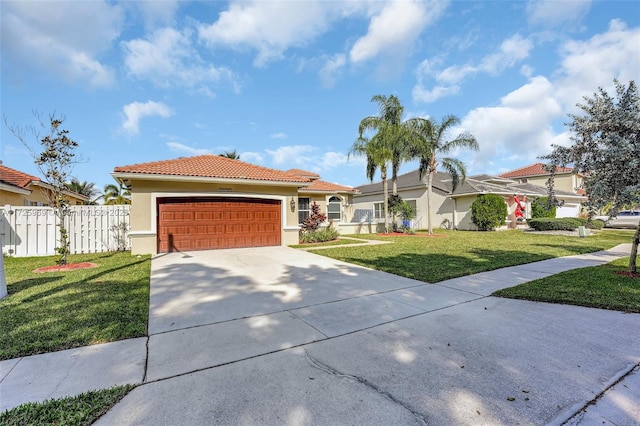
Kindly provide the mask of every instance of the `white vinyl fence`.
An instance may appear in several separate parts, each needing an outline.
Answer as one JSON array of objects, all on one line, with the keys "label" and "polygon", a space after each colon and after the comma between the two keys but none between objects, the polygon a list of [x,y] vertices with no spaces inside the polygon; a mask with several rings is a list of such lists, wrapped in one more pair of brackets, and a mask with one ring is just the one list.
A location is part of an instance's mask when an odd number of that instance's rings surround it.
[{"label": "white vinyl fence", "polygon": [[[68,231],[70,243],[70,250],[72,254],[101,252],[129,249],[129,240],[128,236],[130,211],[130,205],[110,205],[106,206],[69,206],[64,218],[65,227]],[[59,235],[54,210],[50,207],[14,206],[6,205],[0,207],[0,234],[2,234],[2,250],[5,255],[20,257],[54,255]]]}]

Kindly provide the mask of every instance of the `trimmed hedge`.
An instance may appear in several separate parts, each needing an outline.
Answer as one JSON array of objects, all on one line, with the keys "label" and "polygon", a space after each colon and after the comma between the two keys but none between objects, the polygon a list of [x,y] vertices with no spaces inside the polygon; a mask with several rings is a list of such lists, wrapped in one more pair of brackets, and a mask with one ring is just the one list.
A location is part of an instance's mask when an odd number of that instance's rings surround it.
[{"label": "trimmed hedge", "polygon": [[537,218],[528,220],[527,223],[530,227],[538,231],[562,230],[573,231],[583,224],[574,218]]},{"label": "trimmed hedge", "polygon": [[589,222],[588,219],[582,218],[539,218],[535,219],[530,219],[526,222],[530,227],[538,231],[559,230],[575,231],[580,226],[585,226],[586,228],[599,230],[603,228],[605,223],[603,220],[596,219]]},{"label": "trimmed hedge", "polygon": [[535,219],[536,218],[556,218],[556,205],[549,205],[549,201],[548,197],[539,197],[535,198],[531,204],[531,217]]}]

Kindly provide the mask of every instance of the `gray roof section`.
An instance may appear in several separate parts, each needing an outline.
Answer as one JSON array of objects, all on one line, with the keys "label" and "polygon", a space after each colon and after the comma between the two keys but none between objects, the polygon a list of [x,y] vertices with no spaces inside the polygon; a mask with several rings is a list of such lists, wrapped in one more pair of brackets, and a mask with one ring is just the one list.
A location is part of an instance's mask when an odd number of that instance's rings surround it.
[{"label": "gray roof section", "polygon": [[[518,185],[515,181],[486,174],[475,175],[467,177],[464,183],[456,188],[456,191],[452,193],[452,179],[447,173],[441,172],[436,172],[433,181],[433,187],[442,191],[451,196],[458,196],[487,193],[502,194],[522,194],[530,196],[547,196],[548,192],[547,188],[527,183]],[[417,188],[426,186],[426,177],[421,180],[418,177],[418,170],[413,171],[398,176],[397,184],[399,191]],[[356,187],[360,190],[361,195],[369,195],[378,193],[382,193],[382,181],[370,184],[364,185]],[[564,191],[556,190],[556,196],[563,197],[587,198],[576,194]],[[391,179],[388,179],[389,187],[391,189]]]}]

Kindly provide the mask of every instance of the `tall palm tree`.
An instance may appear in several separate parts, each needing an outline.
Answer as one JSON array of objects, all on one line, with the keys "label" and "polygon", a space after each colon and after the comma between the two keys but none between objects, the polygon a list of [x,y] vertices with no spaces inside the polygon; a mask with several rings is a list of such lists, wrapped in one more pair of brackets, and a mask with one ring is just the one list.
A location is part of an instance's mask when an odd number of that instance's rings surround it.
[{"label": "tall palm tree", "polygon": [[131,204],[131,193],[120,183],[119,185],[109,184],[105,185],[103,193],[104,203],[105,205],[124,204]]},{"label": "tall palm tree", "polygon": [[382,95],[374,95],[370,101],[377,103],[379,107],[379,115],[366,117],[360,122],[359,131],[360,138],[365,133],[369,131],[376,131],[375,137],[383,140],[379,143],[385,144],[391,150],[392,156],[391,160],[392,182],[392,193],[397,196],[397,176],[402,162],[407,161],[411,159],[411,154],[409,149],[411,145],[410,140],[413,134],[410,130],[408,121],[402,121],[404,109],[399,100],[395,95],[386,96]]},{"label": "tall palm tree", "polygon": [[388,165],[392,160],[394,154],[383,138],[375,136],[371,139],[360,136],[353,145],[350,150],[348,155],[354,155],[365,156],[367,161],[366,169],[367,177],[372,182],[378,168],[380,169],[382,184],[383,182],[384,206],[384,225],[385,233],[388,232],[388,186],[387,175]]},{"label": "tall palm tree", "polygon": [[83,203],[93,205],[94,205],[99,197],[97,197],[99,194],[99,189],[95,188],[95,184],[87,181],[80,182],[77,178],[73,177],[71,181],[66,183],[65,185],[67,188],[69,190],[88,197],[90,200]]},{"label": "tall palm tree", "polygon": [[439,167],[452,177],[452,192],[463,183],[466,177],[466,165],[461,161],[453,157],[438,158],[442,154],[446,154],[455,149],[464,148],[478,150],[479,146],[474,136],[467,132],[461,133],[452,140],[447,140],[447,136],[451,128],[459,124],[459,119],[453,115],[448,115],[439,123],[423,118],[411,119],[411,125],[416,137],[412,149],[413,157],[419,160],[419,178],[427,177],[427,205],[428,229],[429,235],[433,233],[431,205],[431,198],[433,178]]},{"label": "tall palm tree", "polygon": [[233,151],[226,151],[218,155],[220,156],[232,159],[239,160],[240,160],[240,155],[238,154],[237,153],[235,148]]}]

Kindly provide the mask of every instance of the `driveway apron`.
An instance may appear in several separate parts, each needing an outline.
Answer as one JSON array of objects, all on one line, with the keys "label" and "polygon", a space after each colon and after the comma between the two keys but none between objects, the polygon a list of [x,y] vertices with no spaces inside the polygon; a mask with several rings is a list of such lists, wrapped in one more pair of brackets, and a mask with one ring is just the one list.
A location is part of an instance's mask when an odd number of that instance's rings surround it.
[{"label": "driveway apron", "polygon": [[513,285],[513,276],[523,282],[561,269],[602,263],[621,255],[617,252],[518,267],[431,285],[283,247],[166,254],[152,259],[148,354],[144,382],[99,420],[98,424],[369,424],[561,424],[640,363],[640,315],[594,309],[487,297],[494,289]]}]

